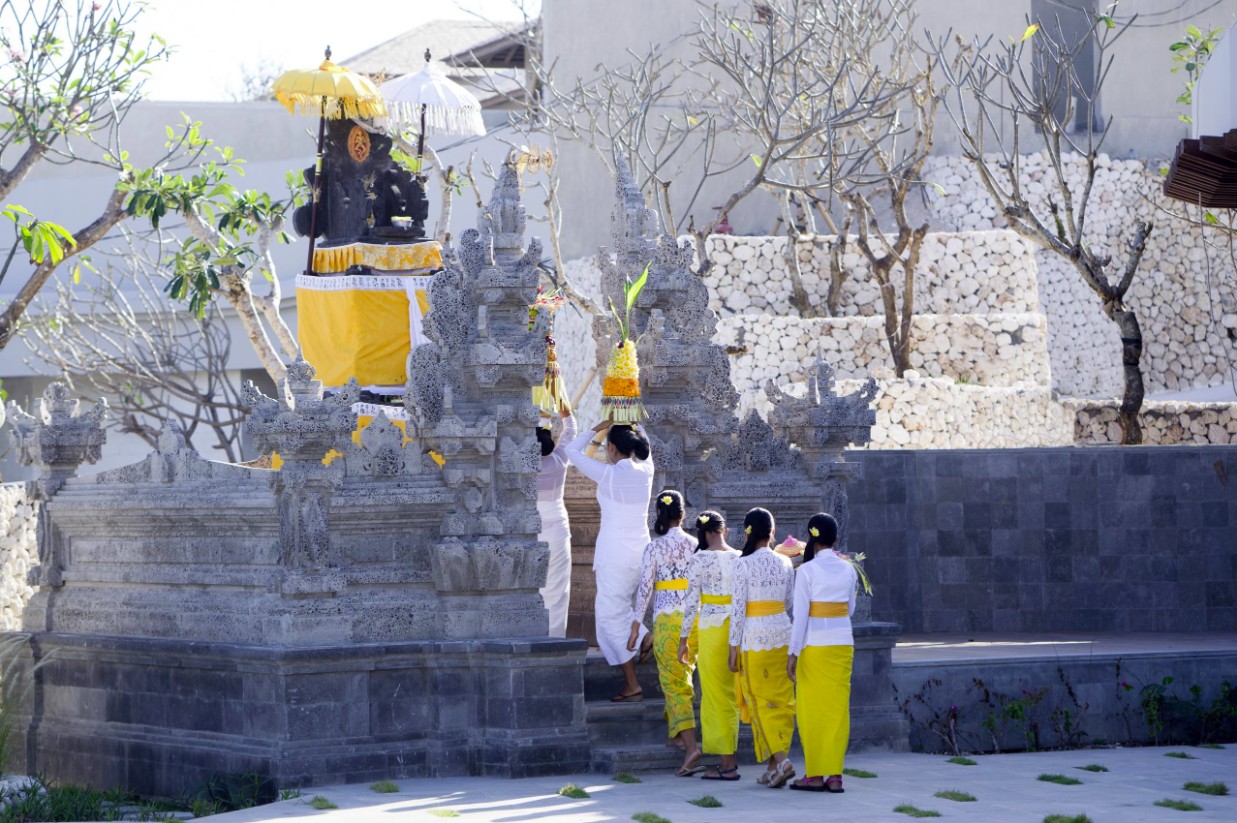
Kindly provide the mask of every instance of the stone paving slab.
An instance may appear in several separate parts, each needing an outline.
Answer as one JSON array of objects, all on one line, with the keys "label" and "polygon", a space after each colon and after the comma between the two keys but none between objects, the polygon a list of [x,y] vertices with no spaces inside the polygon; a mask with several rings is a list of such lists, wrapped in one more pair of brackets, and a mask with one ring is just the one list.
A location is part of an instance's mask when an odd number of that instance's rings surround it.
[{"label": "stone paving slab", "polygon": [[[652,812],[674,823],[704,823],[721,820],[780,823],[812,823],[819,820],[862,823],[906,823],[913,818],[892,811],[899,803],[940,812],[942,820],[994,823],[1041,823],[1048,814],[1086,814],[1093,823],[1231,823],[1237,819],[1237,796],[1212,797],[1182,790],[1186,781],[1224,781],[1237,792],[1237,744],[1222,749],[1154,747],[975,756],[975,766],[954,765],[942,756],[918,754],[866,754],[852,757],[847,766],[877,773],[874,779],[847,778],[843,796],[768,789],[755,784],[758,769],[746,767],[741,783],[721,783],[664,774],[640,774],[641,784],[621,784],[599,775],[512,780],[493,778],[452,778],[397,781],[399,793],[377,795],[365,785],[327,786],[305,790],[299,799],[209,818],[220,823],[255,823],[274,820],[349,823],[368,821],[429,821],[448,819],[447,811],[458,813],[458,820],[490,823],[626,821],[639,812]],[[1203,808],[1190,814],[1153,805],[1163,798],[1191,800]],[[569,782],[585,788],[592,796],[578,801],[557,796],[556,791]],[[951,789],[975,795],[977,802],[957,802],[934,797],[935,792]],[[1081,785],[1060,785],[1036,780],[1044,773],[1069,775],[1082,781]],[[316,811],[307,804],[318,794],[339,805],[338,810]],[[699,808],[686,801],[711,794],[724,804],[719,808]],[[1077,768],[1091,763],[1106,766],[1110,772],[1092,773]],[[1165,756],[1169,751],[1186,751],[1192,760]]]},{"label": "stone paving slab", "polygon": [[1227,654],[1237,650],[1237,632],[1207,632],[1201,633],[1054,633],[1019,634],[966,633],[903,635],[891,653],[894,665],[1005,659],[1013,660],[1070,657],[1115,656],[1130,658],[1169,654]]}]

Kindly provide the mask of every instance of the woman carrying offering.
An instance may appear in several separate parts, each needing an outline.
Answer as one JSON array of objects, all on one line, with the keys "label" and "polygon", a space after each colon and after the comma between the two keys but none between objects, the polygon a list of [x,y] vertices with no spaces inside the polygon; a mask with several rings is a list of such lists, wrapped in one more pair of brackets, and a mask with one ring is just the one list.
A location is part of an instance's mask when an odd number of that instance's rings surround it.
[{"label": "woman carrying offering", "polygon": [[821,513],[813,516],[808,523],[809,537],[804,552],[804,561],[796,573],[794,588],[793,625],[787,672],[795,687],[800,738],[804,751],[806,776],[790,785],[793,790],[843,793],[843,760],[849,738],[849,703],[853,657],[853,638],[850,618],[855,608],[858,574],[854,565],[833,550],[838,534],[838,524],[832,516]]},{"label": "woman carrying offering", "polygon": [[563,496],[566,475],[570,462],[565,451],[565,444],[576,437],[577,425],[569,404],[564,401],[559,410],[563,423],[563,429],[557,446],[548,427],[537,427],[537,435],[542,455],[537,489],[537,507],[541,518],[542,528],[538,539],[548,544],[550,553],[546,584],[540,591],[549,614],[549,637],[565,637],[570,594],[571,574],[571,561],[570,528]]},{"label": "woman carrying offering", "polygon": [[787,755],[793,737],[795,714],[795,697],[792,683],[785,676],[792,625],[787,611],[791,608],[794,578],[791,561],[769,548],[776,528],[772,514],[763,508],[754,508],[744,518],[745,543],[739,558],[734,561],[733,599],[731,613],[729,662],[731,671],[738,673],[741,717],[752,726],[757,759],[768,762],[767,771],[756,781],[775,789],[785,785],[796,773]]},{"label": "woman carrying offering", "polygon": [[701,687],[701,721],[703,752],[721,755],[721,765],[706,769],[702,779],[736,781],[740,779],[735,758],[738,736],[739,714],[735,696],[735,678],[729,667],[729,639],[731,595],[734,563],[740,552],[726,543],[726,522],[717,511],[705,511],[696,518],[697,546],[688,568],[688,589],[680,632],[679,659],[686,665],[692,656],[691,637],[696,631],[698,614],[698,652],[696,658],[699,668]]},{"label": "woman carrying offering", "polygon": [[683,497],[678,491],[664,490],[655,497],[656,515],[654,530],[657,535],[644,551],[640,582],[627,645],[628,651],[634,651],[643,627],[642,619],[652,601],[654,615],[653,647],[657,662],[659,679],[665,699],[665,716],[669,729],[669,737],[684,748],[685,758],[676,774],[681,777],[694,775],[700,770],[696,765],[702,754],[697,744],[692,675],[696,653],[696,635],[691,631],[685,641],[688,653],[681,658],[679,639],[688,587],[688,570],[696,542],[680,527],[685,513]]},{"label": "woman carrying offering", "polygon": [[[649,540],[647,515],[654,474],[649,442],[641,431],[628,425],[613,425],[605,420],[565,446],[566,455],[579,471],[597,484],[597,498],[601,513],[601,523],[595,546],[593,567],[596,581],[595,618],[598,644],[609,665],[621,666],[625,679],[624,688],[612,698],[615,702],[643,700],[642,690],[635,676],[636,652],[627,648],[634,599],[640,576],[640,560]],[[593,445],[600,446],[604,436],[609,465],[585,455],[585,450],[594,434]],[[651,638],[646,641],[647,632],[642,625],[637,631],[641,662],[651,653]]]}]

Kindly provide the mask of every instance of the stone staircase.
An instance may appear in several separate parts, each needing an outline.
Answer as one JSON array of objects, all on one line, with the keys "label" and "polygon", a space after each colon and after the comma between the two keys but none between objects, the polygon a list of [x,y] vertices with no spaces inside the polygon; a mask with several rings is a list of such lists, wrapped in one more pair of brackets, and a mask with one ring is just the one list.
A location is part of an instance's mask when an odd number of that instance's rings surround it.
[{"label": "stone staircase", "polygon": [[[637,675],[644,691],[645,700],[635,703],[613,703],[610,699],[622,686],[622,676],[616,668],[609,666],[598,651],[590,649],[584,668],[584,690],[586,705],[586,720],[592,752],[591,771],[600,774],[613,774],[619,772],[673,771],[682,761],[682,752],[667,746],[667,730],[664,717],[664,700],[659,684],[656,666],[652,660],[637,665]],[[741,724],[738,757],[741,764],[754,763],[750,728]],[[704,763],[716,763],[718,758],[705,755]],[[698,716],[699,683],[697,678],[696,687]]]}]

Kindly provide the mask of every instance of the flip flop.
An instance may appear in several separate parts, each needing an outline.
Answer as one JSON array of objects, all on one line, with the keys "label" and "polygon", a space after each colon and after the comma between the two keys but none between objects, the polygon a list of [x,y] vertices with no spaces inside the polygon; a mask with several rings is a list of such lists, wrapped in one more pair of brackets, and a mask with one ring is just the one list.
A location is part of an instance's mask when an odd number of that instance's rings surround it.
[{"label": "flip flop", "polygon": [[676,771],[676,776],[681,777],[691,777],[705,770],[705,766],[699,765],[699,761],[704,753],[698,748],[685,758],[684,764]]},{"label": "flip flop", "polygon": [[824,781],[823,789],[831,793],[844,793],[843,782],[841,777],[835,775]]},{"label": "flip flop", "polygon": [[788,760],[783,760],[782,762],[769,777],[768,788],[780,788],[795,776],[795,770],[793,764]]},{"label": "flip flop", "polygon": [[653,643],[650,636],[646,635],[649,639],[647,644],[641,646],[637,659],[637,663],[644,663],[653,655]]},{"label": "flip flop", "polygon": [[707,768],[700,779],[709,780],[736,781],[741,779],[736,766],[728,769],[723,769],[719,766],[712,766]]},{"label": "flip flop", "polygon": [[640,691],[629,693],[620,692],[611,698],[611,702],[639,702],[643,701],[643,693],[641,689]]},{"label": "flip flop", "polygon": [[824,792],[828,790],[824,782],[811,782],[813,778],[805,777],[789,783],[789,788],[793,790],[798,790],[816,792]]}]

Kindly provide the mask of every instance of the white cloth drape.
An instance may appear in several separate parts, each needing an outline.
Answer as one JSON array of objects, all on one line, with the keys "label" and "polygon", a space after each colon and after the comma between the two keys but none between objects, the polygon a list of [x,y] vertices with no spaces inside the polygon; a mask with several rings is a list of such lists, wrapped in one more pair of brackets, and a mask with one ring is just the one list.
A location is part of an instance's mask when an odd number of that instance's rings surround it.
[{"label": "white cloth drape", "polygon": [[539,539],[549,545],[549,565],[546,584],[540,591],[549,614],[549,637],[565,637],[570,598],[571,573],[572,569],[569,520],[563,498],[566,474],[570,461],[564,446],[576,437],[577,425],[573,415],[564,419],[564,427],[556,447],[551,454],[542,457],[538,483],[537,507],[543,523]]}]

